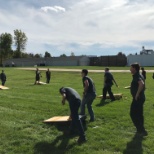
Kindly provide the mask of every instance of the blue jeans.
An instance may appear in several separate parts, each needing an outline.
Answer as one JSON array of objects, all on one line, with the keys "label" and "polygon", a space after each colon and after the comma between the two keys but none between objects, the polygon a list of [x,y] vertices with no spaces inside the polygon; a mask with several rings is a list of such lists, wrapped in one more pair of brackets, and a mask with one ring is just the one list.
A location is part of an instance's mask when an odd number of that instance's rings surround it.
[{"label": "blue jeans", "polygon": [[94,113],[92,107],[93,100],[95,99],[96,95],[95,93],[89,93],[85,95],[82,100],[81,107],[81,113],[79,114],[84,115],[85,115],[85,106],[87,103],[87,108],[90,116],[90,120],[94,120]]}]

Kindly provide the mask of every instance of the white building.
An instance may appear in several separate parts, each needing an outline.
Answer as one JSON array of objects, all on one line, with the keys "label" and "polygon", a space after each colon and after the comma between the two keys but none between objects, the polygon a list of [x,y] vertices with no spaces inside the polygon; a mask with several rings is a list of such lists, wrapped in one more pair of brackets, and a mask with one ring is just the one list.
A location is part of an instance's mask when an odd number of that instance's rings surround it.
[{"label": "white building", "polygon": [[151,49],[145,49],[143,45],[142,50],[140,53],[140,55],[128,55],[127,58],[127,65],[130,66],[131,64],[136,62],[140,64],[140,66],[154,66],[154,51]]}]

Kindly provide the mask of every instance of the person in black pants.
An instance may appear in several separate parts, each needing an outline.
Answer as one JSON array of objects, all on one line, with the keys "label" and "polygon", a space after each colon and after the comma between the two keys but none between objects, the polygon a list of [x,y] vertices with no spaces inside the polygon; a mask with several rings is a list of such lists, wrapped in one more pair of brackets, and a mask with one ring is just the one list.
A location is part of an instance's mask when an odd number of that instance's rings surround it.
[{"label": "person in black pants", "polygon": [[37,67],[35,74],[35,83],[33,84],[38,84],[40,82],[40,78],[41,76],[42,78],[41,73]]},{"label": "person in black pants", "polygon": [[48,70],[46,72],[46,83],[49,83],[50,81],[51,75],[51,73],[48,67]]},{"label": "person in black pants", "polygon": [[68,87],[63,87],[59,89],[59,91],[62,96],[62,102],[63,106],[65,104],[65,100],[67,100],[69,102],[69,106],[70,108],[71,114],[70,118],[72,119],[70,129],[70,133],[71,135],[74,131],[75,125],[78,129],[79,133],[78,143],[81,143],[86,141],[86,139],[84,131],[82,124],[82,123],[79,117],[78,112],[81,102],[80,96],[79,95],[77,91],[72,88]]},{"label": "person in black pants", "polygon": [[145,97],[144,90],[145,92],[144,77],[138,72],[140,71],[140,67],[138,63],[136,63],[131,65],[130,69],[133,79],[132,79],[130,91],[132,96],[132,103],[130,109],[130,116],[135,127],[136,127],[137,131],[136,133],[139,135],[146,136],[147,134],[147,132],[144,127],[144,121],[143,110],[143,106],[145,101]]},{"label": "person in black pants", "polygon": [[4,86],[6,81],[6,76],[4,72],[4,71],[3,69],[1,75],[0,73],[0,78],[2,82],[2,86]]},{"label": "person in black pants", "polygon": [[103,95],[103,100],[107,99],[106,98],[107,91],[110,97],[111,101],[115,101],[115,98],[112,92],[111,88],[113,84],[113,81],[115,83],[117,87],[118,87],[118,86],[114,78],[113,79],[113,75],[109,72],[109,68],[105,68],[104,80]]},{"label": "person in black pants", "polygon": [[144,78],[145,81],[146,79],[146,72],[143,66],[141,69],[142,70],[142,74]]}]

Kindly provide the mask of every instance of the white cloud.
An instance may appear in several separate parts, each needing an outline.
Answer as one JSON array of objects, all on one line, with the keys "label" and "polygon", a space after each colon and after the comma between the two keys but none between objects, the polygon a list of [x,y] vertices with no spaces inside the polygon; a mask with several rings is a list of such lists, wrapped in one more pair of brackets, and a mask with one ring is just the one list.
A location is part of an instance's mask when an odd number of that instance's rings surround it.
[{"label": "white cloud", "polygon": [[[85,51],[92,51],[94,47],[94,49],[98,49],[104,51],[116,48],[120,50],[125,46],[136,47],[140,46],[142,42],[146,42],[154,40],[154,35],[150,35],[154,32],[153,26],[154,28],[154,5],[152,0],[145,1],[141,0],[136,0],[132,1],[128,0],[73,0],[69,3],[69,0],[64,0],[61,6],[59,0],[52,0],[43,4],[33,1],[33,4],[26,1],[29,5],[24,5],[22,1],[18,3],[9,3],[9,9],[0,6],[0,33],[7,32],[13,32],[14,29],[21,29],[26,33],[28,38],[28,42],[27,51],[34,51],[42,52],[50,49],[53,50],[64,51],[75,50],[80,53]],[[72,46],[73,43],[78,45]],[[11,4],[13,5],[11,8]],[[14,5],[17,7],[13,7]],[[95,52],[98,50],[94,50]]]},{"label": "white cloud", "polygon": [[48,6],[44,6],[46,7],[41,7],[41,10],[45,12],[51,11],[58,12],[56,13],[61,12],[65,12],[66,11],[65,8],[64,8],[60,6],[52,6],[54,7]]}]

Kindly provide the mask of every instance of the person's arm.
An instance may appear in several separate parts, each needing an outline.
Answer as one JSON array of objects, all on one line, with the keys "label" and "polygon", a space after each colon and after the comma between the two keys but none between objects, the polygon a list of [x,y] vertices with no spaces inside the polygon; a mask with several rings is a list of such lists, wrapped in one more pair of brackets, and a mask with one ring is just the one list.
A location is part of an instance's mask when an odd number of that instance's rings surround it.
[{"label": "person's arm", "polygon": [[89,84],[88,80],[85,80],[84,83],[84,90],[83,94],[85,95],[87,92],[89,85]]},{"label": "person's arm", "polygon": [[116,86],[118,87],[118,86],[114,78],[113,79],[113,80]]},{"label": "person's arm", "polygon": [[138,81],[138,88],[135,98],[136,101],[139,97],[140,92],[144,89],[144,84],[143,80],[139,80],[141,81]]},{"label": "person's arm", "polygon": [[62,105],[65,105],[66,95],[65,93],[62,93]]}]

